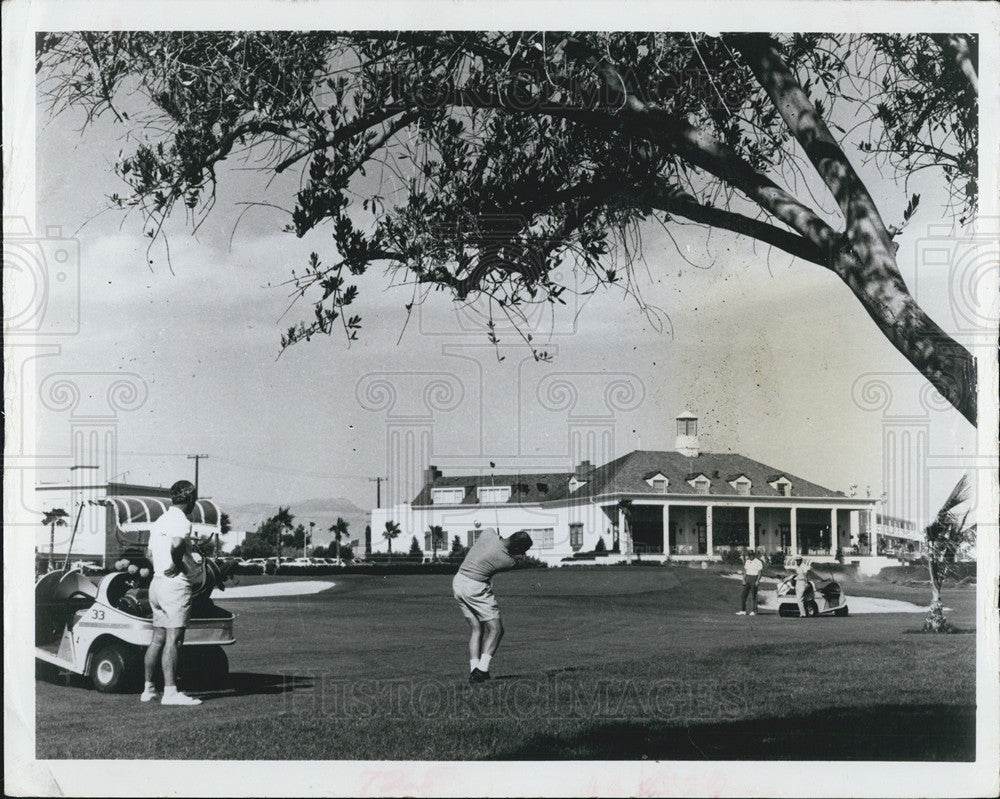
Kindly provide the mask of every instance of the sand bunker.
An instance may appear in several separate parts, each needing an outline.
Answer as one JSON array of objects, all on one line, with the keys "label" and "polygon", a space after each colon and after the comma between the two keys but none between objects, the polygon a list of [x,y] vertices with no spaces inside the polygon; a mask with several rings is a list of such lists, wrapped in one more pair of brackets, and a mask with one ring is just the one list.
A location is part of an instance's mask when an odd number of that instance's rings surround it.
[{"label": "sand bunker", "polygon": [[[846,598],[850,614],[903,613],[929,613],[929,606],[921,606],[907,601],[881,598],[852,596],[848,594]],[[777,606],[776,594],[774,590],[760,590],[758,596],[759,607],[774,610]],[[761,578],[761,585],[777,585],[778,580],[771,578]],[[727,574],[723,577],[742,581],[742,576],[738,574]],[[944,608],[946,613],[951,608]]]},{"label": "sand bunker", "polygon": [[331,581],[294,581],[242,586],[234,586],[214,594],[214,598],[220,602],[235,599],[306,595],[315,594],[333,587],[335,583]]}]

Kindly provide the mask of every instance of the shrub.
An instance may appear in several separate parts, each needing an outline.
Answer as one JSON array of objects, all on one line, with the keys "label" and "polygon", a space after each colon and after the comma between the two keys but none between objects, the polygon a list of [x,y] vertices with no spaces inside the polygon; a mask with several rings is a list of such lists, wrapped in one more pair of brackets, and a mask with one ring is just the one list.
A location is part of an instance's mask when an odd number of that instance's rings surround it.
[{"label": "shrub", "polygon": [[769,565],[780,568],[784,568],[786,554],[781,551],[777,551],[770,554],[768,558]]},{"label": "shrub", "polygon": [[599,537],[598,541],[594,549],[594,553],[606,554],[607,550],[603,537]]},{"label": "shrub", "polygon": [[412,537],[410,548],[408,554],[408,559],[417,562],[423,561],[423,552],[416,537]]},{"label": "shrub", "polygon": [[736,547],[732,547],[722,553],[721,562],[728,565],[742,565],[743,561],[743,555],[741,550]]},{"label": "shrub", "polygon": [[532,556],[528,555],[525,555],[518,558],[514,567],[514,570],[520,569],[539,568],[548,568],[548,563]]}]

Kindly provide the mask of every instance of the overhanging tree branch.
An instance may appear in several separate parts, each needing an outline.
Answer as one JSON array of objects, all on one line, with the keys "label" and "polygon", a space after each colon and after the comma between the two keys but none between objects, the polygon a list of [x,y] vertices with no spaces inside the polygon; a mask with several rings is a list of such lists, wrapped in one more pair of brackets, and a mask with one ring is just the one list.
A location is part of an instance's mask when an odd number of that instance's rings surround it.
[{"label": "overhanging tree branch", "polygon": [[976,366],[971,354],[934,323],[914,300],[897,268],[892,240],[870,194],[806,94],[784,62],[773,39],[765,34],[743,34],[729,37],[746,60],[758,81],[836,199],[846,221],[846,235],[857,259],[840,259],[841,268],[838,272],[859,299],[873,320],[902,354],[924,373],[937,390],[975,426],[976,420]]}]

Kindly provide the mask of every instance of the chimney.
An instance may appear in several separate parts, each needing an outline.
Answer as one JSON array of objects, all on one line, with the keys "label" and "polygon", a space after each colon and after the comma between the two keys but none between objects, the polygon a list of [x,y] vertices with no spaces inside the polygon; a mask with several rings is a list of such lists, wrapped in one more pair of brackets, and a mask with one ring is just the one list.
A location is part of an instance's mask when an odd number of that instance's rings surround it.
[{"label": "chimney", "polygon": [[438,478],[442,477],[442,473],[435,465],[430,465],[423,471],[423,478],[424,484],[429,484],[434,482]]},{"label": "chimney", "polygon": [[700,453],[698,438],[698,417],[689,411],[686,410],[676,417],[677,433],[675,444],[675,450],[686,457],[697,457]]},{"label": "chimney", "polygon": [[593,470],[593,466],[590,460],[584,460],[575,468],[575,477],[579,480],[585,480],[587,475]]}]

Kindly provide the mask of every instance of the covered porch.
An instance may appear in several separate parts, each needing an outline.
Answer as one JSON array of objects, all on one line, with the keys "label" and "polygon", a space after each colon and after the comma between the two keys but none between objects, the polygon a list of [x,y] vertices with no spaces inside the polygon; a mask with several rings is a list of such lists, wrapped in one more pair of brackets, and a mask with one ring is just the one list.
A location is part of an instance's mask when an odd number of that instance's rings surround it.
[{"label": "covered porch", "polygon": [[789,555],[836,557],[838,549],[848,553],[858,534],[863,508],[833,507],[816,503],[774,504],[725,502],[711,503],[685,501],[653,503],[636,499],[628,512],[621,508],[605,508],[610,518],[615,511],[622,540],[622,551],[637,556],[691,558],[720,556],[728,550],[753,548],[768,554],[780,552]]}]

